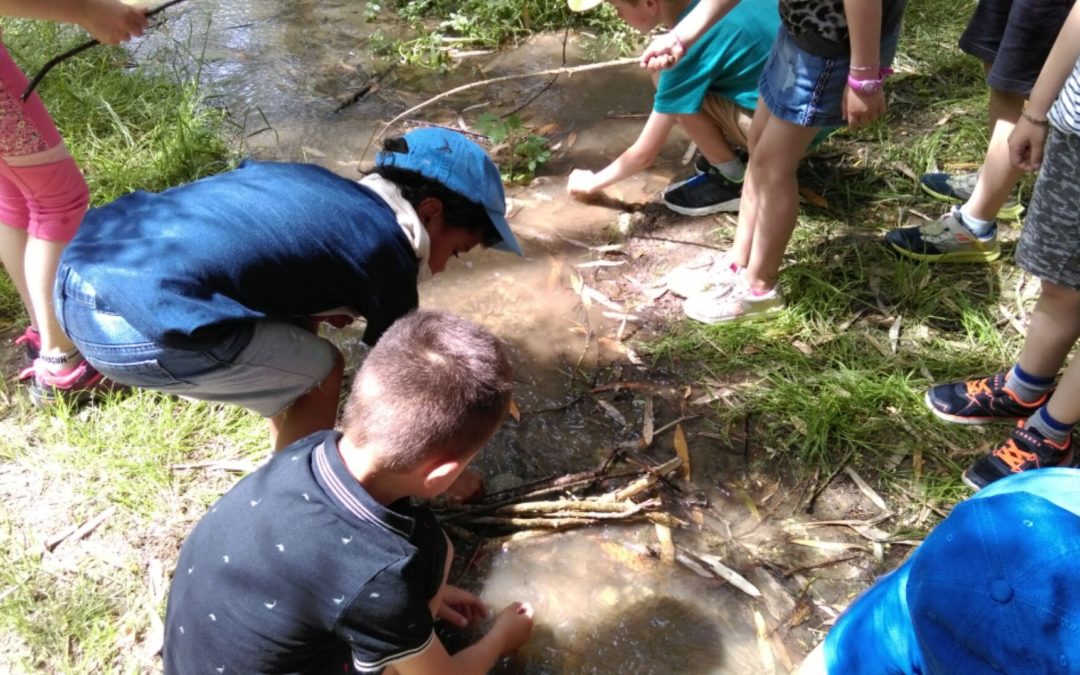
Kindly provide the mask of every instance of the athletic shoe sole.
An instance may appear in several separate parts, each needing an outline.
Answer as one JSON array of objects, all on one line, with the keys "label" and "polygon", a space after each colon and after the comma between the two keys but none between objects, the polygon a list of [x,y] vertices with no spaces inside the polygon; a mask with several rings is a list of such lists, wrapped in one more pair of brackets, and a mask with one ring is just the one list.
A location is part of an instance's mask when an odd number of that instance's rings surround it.
[{"label": "athletic shoe sole", "polygon": [[926,262],[943,263],[957,263],[990,262],[997,260],[1001,255],[1000,245],[995,244],[994,248],[983,251],[976,250],[947,252],[938,254],[918,253],[889,242],[889,246],[897,253],[905,257]]},{"label": "athletic shoe sole", "polygon": [[703,324],[710,325],[729,325],[756,321],[770,319],[781,313],[785,307],[784,303],[772,306],[764,310],[746,313],[733,317],[717,320],[703,316],[692,310],[688,312],[684,304],[683,312],[686,317]]},{"label": "athletic shoe sole", "polygon": [[704,207],[693,208],[680,206],[672,204],[664,200],[664,204],[668,209],[680,214],[690,216],[700,216],[726,212],[739,212],[740,198],[734,199]]}]

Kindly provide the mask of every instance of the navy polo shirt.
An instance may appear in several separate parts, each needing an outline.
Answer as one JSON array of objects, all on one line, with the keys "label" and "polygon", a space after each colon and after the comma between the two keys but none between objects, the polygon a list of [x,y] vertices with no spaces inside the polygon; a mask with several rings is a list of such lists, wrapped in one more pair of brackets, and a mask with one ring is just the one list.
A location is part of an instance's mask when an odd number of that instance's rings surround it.
[{"label": "navy polo shirt", "polygon": [[240,168],[157,193],[137,191],[89,212],[62,257],[110,308],[149,338],[168,347],[203,350],[255,320],[291,320],[342,307],[351,307],[368,321],[364,340],[372,345],[391,323],[416,307],[418,259],[390,207],[369,189],[320,167],[306,164],[246,161]]},{"label": "navy polo shirt", "polygon": [[274,456],[270,462],[245,478],[220,499],[200,521],[182,546],[168,601],[163,658],[166,673],[317,673],[380,672],[385,666],[423,651],[434,638],[430,601],[441,586],[447,552],[446,538],[430,510],[405,498],[386,508],[372,499],[348,471],[337,449],[338,432],[324,431],[302,439]]}]

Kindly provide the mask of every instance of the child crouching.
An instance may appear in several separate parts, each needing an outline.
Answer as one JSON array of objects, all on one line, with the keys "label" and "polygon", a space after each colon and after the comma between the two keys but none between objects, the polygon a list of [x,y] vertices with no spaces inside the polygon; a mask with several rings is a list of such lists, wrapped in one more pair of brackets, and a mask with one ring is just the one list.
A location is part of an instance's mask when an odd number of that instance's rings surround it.
[{"label": "child crouching", "polygon": [[430,498],[445,492],[497,430],[508,411],[512,387],[511,368],[499,340],[481,327],[448,314],[421,310],[393,324],[365,360],[346,403],[341,431],[317,432],[291,445],[231,489],[200,521],[182,547],[166,610],[165,673],[383,672],[418,673],[483,673],[502,655],[526,643],[532,630],[531,608],[518,602],[503,609],[484,638],[451,657],[433,632],[435,617],[463,625],[488,613],[478,597],[446,583],[453,549],[428,507],[413,504],[411,498]]}]

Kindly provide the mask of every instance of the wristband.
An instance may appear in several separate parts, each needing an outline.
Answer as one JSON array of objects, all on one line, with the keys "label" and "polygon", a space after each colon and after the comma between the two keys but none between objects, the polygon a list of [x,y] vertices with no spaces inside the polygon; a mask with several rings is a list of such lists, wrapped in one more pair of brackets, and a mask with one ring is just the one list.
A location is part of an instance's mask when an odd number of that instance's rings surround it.
[{"label": "wristband", "polygon": [[886,77],[894,72],[892,68],[882,68],[878,71],[879,77],[875,79],[858,79],[849,74],[847,78],[847,86],[858,93],[874,93],[881,90]]},{"label": "wristband", "polygon": [[1039,119],[1032,117],[1026,109],[1021,112],[1022,117],[1029,122],[1037,126],[1044,127],[1049,127],[1049,120],[1044,118],[1045,119]]}]

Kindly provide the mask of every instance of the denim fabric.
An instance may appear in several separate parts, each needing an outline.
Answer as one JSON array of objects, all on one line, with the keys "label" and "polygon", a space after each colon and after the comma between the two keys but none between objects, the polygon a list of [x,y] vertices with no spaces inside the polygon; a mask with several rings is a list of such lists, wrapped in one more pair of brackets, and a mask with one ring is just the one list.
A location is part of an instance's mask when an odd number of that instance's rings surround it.
[{"label": "denim fabric", "polygon": [[236,404],[268,417],[277,414],[324,379],[336,362],[337,350],[330,343],[307,330],[284,322],[253,322],[238,324],[237,329],[224,334],[221,340],[202,349],[191,350],[167,347],[146,337],[98,297],[95,290],[66,265],[61,264],[54,292],[54,301],[60,325],[90,364],[107,377],[121,384],[161,391],[194,399]]},{"label": "denim fabric", "polygon": [[[768,60],[758,83],[759,93],[772,115],[801,126],[823,128],[844,126],[846,122],[842,118],[842,99],[846,85],[850,59],[846,57],[826,58],[809,54],[797,46],[785,29],[780,28]],[[896,52],[899,32],[882,38],[880,48],[880,62],[883,67],[889,67]]]}]

